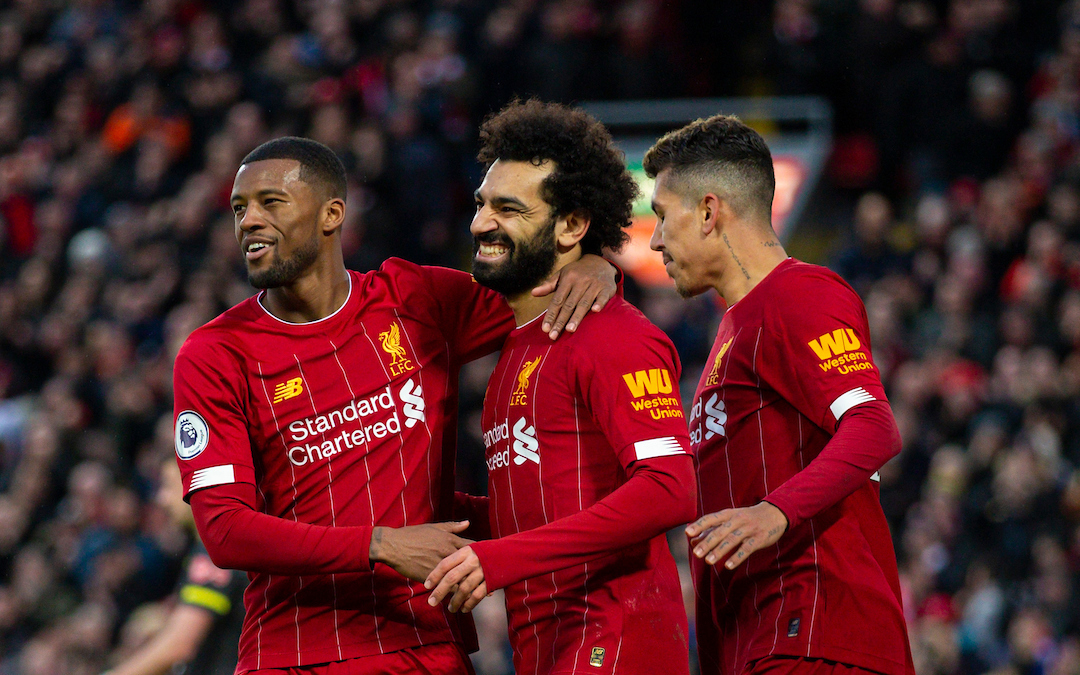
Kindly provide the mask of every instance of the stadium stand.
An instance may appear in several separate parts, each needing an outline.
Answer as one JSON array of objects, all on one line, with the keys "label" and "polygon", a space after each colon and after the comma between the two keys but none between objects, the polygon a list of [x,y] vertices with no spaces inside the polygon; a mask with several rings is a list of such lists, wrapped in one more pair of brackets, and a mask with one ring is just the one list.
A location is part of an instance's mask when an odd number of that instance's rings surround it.
[{"label": "stadium stand", "polygon": [[[289,133],[308,135],[338,150],[352,175],[346,243],[349,267],[368,270],[389,255],[459,267],[468,263],[467,225],[479,169],[473,158],[477,124],[515,94],[562,101],[764,94],[825,94],[836,108],[836,145],[829,175],[796,250],[819,250],[863,295],[869,314],[875,351],[904,440],[904,453],[882,471],[882,499],[896,539],[917,671],[922,675],[1080,672],[1080,114],[1080,3],[1055,0],[780,0],[756,3],[701,0],[355,0],[351,2],[148,0],[13,1],[0,7],[0,675],[93,675],[121,659],[160,627],[189,541],[153,501],[160,462],[172,453],[170,363],[189,331],[250,294],[233,239],[227,197],[239,159],[262,140]],[[709,303],[677,305],[646,293],[643,306],[681,348],[685,373],[700,374],[717,316]],[[475,435],[486,373],[480,365],[464,374],[461,484],[477,491],[483,483],[482,443]],[[476,664],[481,675],[509,672],[501,611],[477,610],[484,651]]]}]

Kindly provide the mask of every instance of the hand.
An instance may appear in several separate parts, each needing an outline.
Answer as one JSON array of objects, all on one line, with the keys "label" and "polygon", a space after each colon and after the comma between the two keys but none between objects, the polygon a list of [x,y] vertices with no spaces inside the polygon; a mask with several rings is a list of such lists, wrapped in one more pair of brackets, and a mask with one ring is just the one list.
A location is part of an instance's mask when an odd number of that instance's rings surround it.
[{"label": "hand", "polygon": [[735,568],[754,552],[776,543],[787,529],[788,521],[782,510],[765,501],[751,507],[728,509],[703,516],[686,528],[686,533],[690,537],[694,555],[712,565],[731,554],[724,566],[730,570]]},{"label": "hand", "polygon": [[425,581],[425,588],[434,589],[428,599],[429,606],[437,606],[450,592],[454,593],[448,607],[451,612],[462,611],[468,613],[488,595],[484,573],[478,558],[470,546],[465,546],[452,553],[437,565]]},{"label": "hand", "polygon": [[422,582],[442,559],[472,542],[454,534],[465,531],[469,525],[467,521],[428,524],[398,528],[374,527],[369,551],[369,560],[384,563],[405,577]]},{"label": "hand", "polygon": [[531,292],[533,296],[540,297],[554,293],[543,321],[542,328],[552,340],[556,339],[565,325],[567,331],[574,332],[588,311],[599,312],[616,293],[616,268],[600,256],[586,254],[580,259],[563,267]]}]

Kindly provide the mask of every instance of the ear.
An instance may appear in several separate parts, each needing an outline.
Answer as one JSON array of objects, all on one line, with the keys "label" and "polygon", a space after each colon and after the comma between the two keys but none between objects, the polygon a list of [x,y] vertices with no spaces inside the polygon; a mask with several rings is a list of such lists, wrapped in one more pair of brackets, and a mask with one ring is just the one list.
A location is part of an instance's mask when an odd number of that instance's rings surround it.
[{"label": "ear", "polygon": [[732,214],[730,206],[727,201],[721,198],[714,193],[707,193],[700,201],[698,207],[698,214],[701,232],[704,237],[722,229]]},{"label": "ear", "polygon": [[579,211],[575,211],[559,221],[556,227],[556,235],[557,243],[561,250],[569,250],[579,243],[583,237],[587,234],[592,219],[586,213]]},{"label": "ear", "polygon": [[321,229],[323,234],[327,236],[339,231],[344,223],[345,213],[345,203],[343,199],[339,198],[333,198],[323,204],[321,214]]}]

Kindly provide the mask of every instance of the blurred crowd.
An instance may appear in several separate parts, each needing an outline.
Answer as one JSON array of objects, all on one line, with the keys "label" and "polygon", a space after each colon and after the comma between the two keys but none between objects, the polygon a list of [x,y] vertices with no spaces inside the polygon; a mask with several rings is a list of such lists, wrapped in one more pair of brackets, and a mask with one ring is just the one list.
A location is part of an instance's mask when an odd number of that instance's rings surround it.
[{"label": "blurred crowd", "polygon": [[[709,0],[72,0],[13,0],[0,6],[0,675],[93,675],[129,653],[162,623],[192,535],[155,502],[161,464],[172,456],[171,362],[189,332],[249,294],[228,211],[228,196],[239,159],[258,143],[286,133],[310,136],[337,150],[350,172],[347,264],[363,271],[396,254],[423,263],[467,267],[472,189],[480,182],[473,149],[478,121],[517,94],[561,101],[773,94],[824,94],[836,110],[836,145],[820,195],[827,226],[800,225],[804,237],[839,232],[826,262],[853,284],[867,303],[874,349],[904,439],[904,453],[882,471],[882,499],[895,536],[918,675],[1080,673],[1080,73],[1080,2],[1055,0],[784,0],[728,3]],[[684,359],[684,392],[693,390],[718,321],[714,300],[683,303],[669,292],[634,288],[626,290],[673,337]],[[490,360],[463,373],[460,483],[475,492],[485,485],[478,416]],[[510,672],[501,607],[493,598],[476,610],[484,650],[476,662],[481,675]]]}]

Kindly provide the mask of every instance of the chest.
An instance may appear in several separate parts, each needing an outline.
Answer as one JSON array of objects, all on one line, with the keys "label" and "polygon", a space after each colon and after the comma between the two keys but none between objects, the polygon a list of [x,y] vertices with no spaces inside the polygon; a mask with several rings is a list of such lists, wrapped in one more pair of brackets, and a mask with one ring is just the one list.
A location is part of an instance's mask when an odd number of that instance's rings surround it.
[{"label": "chest", "polygon": [[751,417],[774,401],[777,395],[769,385],[770,372],[780,364],[770,364],[763,344],[768,337],[760,322],[737,323],[724,317],[695,393],[690,412],[689,425],[691,444],[695,449],[727,439]]},{"label": "chest", "polygon": [[257,447],[284,446],[285,457],[296,467],[312,465],[347,451],[366,450],[381,442],[394,439],[413,430],[426,428],[434,395],[443,396],[447,390],[449,367],[445,339],[428,325],[389,313],[374,313],[348,323],[339,330],[287,342],[270,340],[251,349],[247,366],[249,434]]}]

